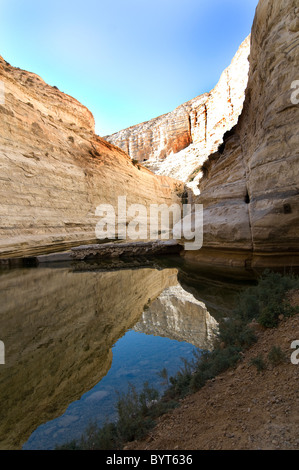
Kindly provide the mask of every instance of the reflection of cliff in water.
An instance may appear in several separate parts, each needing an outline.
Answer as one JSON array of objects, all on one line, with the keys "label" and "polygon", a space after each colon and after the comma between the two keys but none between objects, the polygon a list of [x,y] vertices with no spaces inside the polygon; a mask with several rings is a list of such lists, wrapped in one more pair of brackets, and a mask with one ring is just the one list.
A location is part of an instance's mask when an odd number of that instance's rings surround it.
[{"label": "reflection of cliff in water", "polygon": [[68,405],[94,386],[109,370],[112,360],[111,348],[120,337],[137,322],[149,298],[153,300],[166,288],[177,283],[177,269],[158,270],[153,268],[99,272],[73,272],[68,268],[56,269],[39,268],[39,269],[21,269],[4,272],[0,277],[1,304],[0,309],[0,325],[1,339],[4,343],[6,364],[1,366],[0,375],[0,445],[2,449],[19,448],[39,425],[62,414]]},{"label": "reflection of cliff in water", "polygon": [[209,269],[205,268],[201,270],[200,266],[184,261],[180,266],[178,274],[178,280],[182,287],[189,292],[198,300],[204,303],[209,313],[218,321],[223,317],[230,316],[233,309],[237,301],[238,295],[243,289],[256,282],[256,277],[246,270],[238,268],[234,269],[233,267],[221,270],[212,267]]},{"label": "reflection of cliff in water", "polygon": [[109,371],[112,361],[112,346],[140,320],[137,330],[192,343],[201,348],[209,347],[215,326],[221,312],[229,313],[232,298],[240,288],[237,284],[219,281],[196,274],[178,257],[125,262],[120,260],[100,263],[79,263],[61,266],[0,271],[0,337],[5,347],[5,364],[0,367],[0,449],[20,448],[38,426],[61,415],[69,405],[95,386]]},{"label": "reflection of cliff in water", "polygon": [[212,343],[217,327],[217,322],[209,313],[204,303],[199,301],[190,293],[185,290],[179,285],[166,288],[143,312],[141,320],[135,325],[134,330],[137,331],[166,337],[180,341],[185,341],[192,344],[202,349],[211,349]]}]

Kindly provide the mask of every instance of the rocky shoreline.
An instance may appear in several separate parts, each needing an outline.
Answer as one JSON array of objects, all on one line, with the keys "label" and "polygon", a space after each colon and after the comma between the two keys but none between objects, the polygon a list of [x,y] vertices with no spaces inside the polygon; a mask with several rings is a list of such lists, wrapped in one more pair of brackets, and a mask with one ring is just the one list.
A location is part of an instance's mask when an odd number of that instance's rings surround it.
[{"label": "rocky shoreline", "polygon": [[26,257],[4,258],[0,259],[0,267],[25,266],[35,266],[46,263],[52,263],[67,262],[83,260],[100,260],[120,258],[133,258],[142,256],[145,257],[150,257],[164,255],[180,254],[184,247],[175,240],[168,240],[164,241],[158,240],[154,241],[140,242],[110,242],[99,244],[92,244],[75,246],[65,251],[41,254],[34,256]]}]

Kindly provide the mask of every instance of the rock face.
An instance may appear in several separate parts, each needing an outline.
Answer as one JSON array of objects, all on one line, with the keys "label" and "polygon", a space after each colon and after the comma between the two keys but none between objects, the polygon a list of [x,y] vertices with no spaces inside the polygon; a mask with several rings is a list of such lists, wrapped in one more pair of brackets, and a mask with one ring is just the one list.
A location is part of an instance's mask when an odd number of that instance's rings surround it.
[{"label": "rock face", "polygon": [[90,245],[82,245],[71,249],[71,257],[78,260],[91,259],[97,258],[101,259],[118,257],[151,256],[157,256],[163,254],[177,254],[182,250],[182,246],[175,240],[168,240],[166,241],[159,240],[152,242],[111,243],[109,243]]},{"label": "rock face", "polygon": [[285,265],[298,264],[299,240],[298,236],[299,222],[299,143],[298,128],[299,106],[292,97],[292,82],[298,78],[299,48],[299,28],[298,17],[299,9],[296,0],[260,0],[256,12],[251,34],[250,72],[243,110],[237,125],[225,137],[225,141],[218,152],[212,154],[203,166],[204,175],[200,182],[200,195],[196,201],[204,205],[204,247],[216,249],[234,249],[248,250],[253,253],[257,264],[260,253],[269,258],[276,254],[283,257]]},{"label": "rock face", "polygon": [[143,312],[142,317],[134,327],[134,330],[154,335],[163,336],[180,341],[185,341],[192,344],[201,349],[211,349],[213,345],[213,341],[218,327],[218,324],[208,311],[204,303],[198,300],[190,293],[186,291],[179,285],[169,287],[164,290],[154,302]]},{"label": "rock face", "polygon": [[65,246],[95,240],[95,228],[99,218],[95,216],[96,206],[107,202],[117,208],[118,196],[127,196],[127,204],[141,203],[147,206],[153,203],[170,203],[179,201],[175,193],[176,189],[181,188],[182,184],[166,177],[158,177],[146,169],[136,166],[124,152],[105,141],[94,133],[94,119],[89,110],[73,98],[48,85],[37,75],[13,67],[0,57],[0,82],[4,95],[0,105],[0,164],[1,192],[0,215],[1,219],[0,238],[0,257],[22,255],[29,255],[33,253],[61,248]]},{"label": "rock face", "polygon": [[177,269],[157,269],[151,268],[98,272],[90,271],[82,272],[68,268],[57,269],[46,268],[14,270],[2,273],[0,281],[2,300],[0,308],[0,323],[1,339],[5,345],[5,365],[1,365],[0,388],[1,403],[0,401],[0,449],[19,449],[39,425],[62,414],[70,403],[78,399],[100,381],[110,368],[112,360],[112,347],[119,338],[138,321],[149,298],[154,301],[164,289],[177,283]]},{"label": "rock face", "polygon": [[248,37],[241,45],[230,65],[222,74],[218,83],[213,90],[197,97],[183,104],[171,112],[156,118],[105,137],[107,141],[121,148],[133,158],[141,162],[158,174],[170,175],[187,182],[194,171],[210,153],[214,152],[222,141],[223,134],[235,124],[242,109],[248,76],[248,57],[250,50],[250,38]]}]

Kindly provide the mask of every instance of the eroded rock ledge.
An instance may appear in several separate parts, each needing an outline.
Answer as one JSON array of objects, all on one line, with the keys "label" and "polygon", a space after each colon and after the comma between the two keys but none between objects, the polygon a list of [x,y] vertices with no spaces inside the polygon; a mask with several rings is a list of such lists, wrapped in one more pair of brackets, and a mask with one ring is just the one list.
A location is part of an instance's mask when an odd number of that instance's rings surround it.
[{"label": "eroded rock ledge", "polygon": [[177,254],[184,248],[175,240],[162,241],[158,240],[156,241],[142,242],[138,242],[116,243],[112,242],[103,244],[83,245],[71,249],[71,258],[81,260],[95,258],[111,258],[125,256],[131,257],[132,256],[154,256],[164,254]]}]

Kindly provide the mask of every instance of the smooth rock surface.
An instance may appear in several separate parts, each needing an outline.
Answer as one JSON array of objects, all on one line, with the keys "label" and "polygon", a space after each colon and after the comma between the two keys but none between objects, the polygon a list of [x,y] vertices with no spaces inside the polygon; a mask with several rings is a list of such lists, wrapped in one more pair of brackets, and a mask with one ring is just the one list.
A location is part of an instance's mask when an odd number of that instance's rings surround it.
[{"label": "smooth rock surface", "polygon": [[151,204],[181,202],[176,193],[182,191],[182,183],[169,178],[157,176],[146,169],[136,166],[126,154],[94,133],[94,120],[90,111],[76,100],[46,83],[37,75],[13,67],[0,57],[0,81],[4,83],[5,101],[0,106],[0,177],[1,181],[0,196],[0,257],[22,256],[66,249],[71,245],[87,242],[94,242],[96,225],[100,218],[95,215],[97,205],[111,203],[117,213],[118,196],[126,196],[128,205],[140,203],[147,207]]},{"label": "smooth rock surface", "polygon": [[190,343],[201,349],[212,349],[215,334],[218,328],[218,324],[214,318],[210,315],[204,302],[199,301],[190,293],[185,290],[178,284],[167,288],[161,293],[157,299],[153,301],[143,313],[141,318],[137,324],[133,329],[148,334],[152,334]]},{"label": "smooth rock surface", "polygon": [[293,92],[291,85],[298,76],[299,52],[299,29],[294,27],[299,10],[296,0],[260,0],[256,12],[251,34],[251,46],[249,78],[243,110],[237,125],[225,138],[225,144],[220,152],[213,153],[204,165],[204,175],[200,182],[200,196],[195,201],[204,205],[204,247],[215,249],[241,249],[249,250],[256,254],[276,255],[280,253],[285,259],[285,264],[298,264],[299,240],[298,236],[299,224],[299,137],[298,133],[299,115],[299,105],[292,103],[291,96]]},{"label": "smooth rock surface", "polygon": [[138,321],[149,298],[154,301],[164,289],[177,283],[177,269],[156,269],[152,268],[98,272],[85,272],[73,271],[68,267],[60,269],[52,269],[46,268],[15,270],[2,274],[0,278],[0,287],[2,298],[0,309],[0,323],[1,339],[5,345],[5,365],[1,365],[0,392],[2,399],[0,403],[0,433],[1,449],[20,449],[35,429],[40,425],[61,415],[71,403],[95,386],[110,369],[112,361],[112,347],[119,338]]}]

